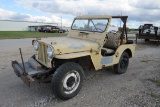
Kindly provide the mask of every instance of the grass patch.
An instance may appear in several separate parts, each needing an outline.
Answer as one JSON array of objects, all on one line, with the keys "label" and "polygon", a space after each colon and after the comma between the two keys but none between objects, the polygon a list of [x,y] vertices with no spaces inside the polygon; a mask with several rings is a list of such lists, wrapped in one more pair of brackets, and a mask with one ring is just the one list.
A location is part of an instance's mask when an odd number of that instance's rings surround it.
[{"label": "grass patch", "polygon": [[68,34],[64,33],[47,33],[41,32],[27,31],[0,31],[0,39],[10,39],[25,38],[34,38],[49,37],[61,36],[65,36]]},{"label": "grass patch", "polygon": [[152,82],[156,84],[158,86],[160,86],[160,80],[152,79],[147,79],[147,80]]}]

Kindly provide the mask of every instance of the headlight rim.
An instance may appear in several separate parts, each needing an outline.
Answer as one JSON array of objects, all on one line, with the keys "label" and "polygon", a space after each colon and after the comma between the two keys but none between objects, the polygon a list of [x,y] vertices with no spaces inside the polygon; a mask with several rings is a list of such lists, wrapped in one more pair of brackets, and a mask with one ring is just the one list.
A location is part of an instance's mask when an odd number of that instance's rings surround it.
[{"label": "headlight rim", "polygon": [[[50,45],[48,45],[47,50],[47,54],[49,58],[52,58],[54,55],[54,48]],[[50,47],[51,51],[49,53],[48,50]],[[50,54],[50,55],[49,56],[49,54]]]},{"label": "headlight rim", "polygon": [[[37,40],[35,40],[33,44],[33,47],[35,51],[38,51],[38,45],[39,45]],[[36,47],[35,45],[36,43]]]}]

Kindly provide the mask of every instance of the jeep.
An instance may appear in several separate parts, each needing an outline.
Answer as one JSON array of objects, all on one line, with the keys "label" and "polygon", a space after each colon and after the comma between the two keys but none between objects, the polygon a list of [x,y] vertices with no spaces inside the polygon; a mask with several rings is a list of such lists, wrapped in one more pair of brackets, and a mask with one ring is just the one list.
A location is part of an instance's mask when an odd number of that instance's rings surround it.
[{"label": "jeep", "polygon": [[[112,66],[115,72],[116,73],[121,74],[125,73],[128,67],[129,63],[129,58],[133,57],[136,46],[132,40],[128,40],[126,27],[126,23],[128,16],[116,16],[98,15],[93,16],[79,16],[75,17],[71,26],[71,29],[66,37],[58,37],[38,39],[33,40],[32,43],[35,53],[31,58],[29,58],[27,62],[23,62],[23,58],[22,53],[20,48],[22,63],[18,63],[17,61],[12,61],[12,66],[16,75],[21,78],[23,82],[29,86],[32,81],[46,80],[50,78],[52,88],[54,95],[63,100],[67,100],[77,95],[79,92],[82,86],[84,78],[84,71],[91,69],[99,70],[103,68]],[[111,27],[111,23],[112,19],[117,19],[117,18],[121,19],[123,23],[123,27],[121,32],[108,32],[109,27]]]}]

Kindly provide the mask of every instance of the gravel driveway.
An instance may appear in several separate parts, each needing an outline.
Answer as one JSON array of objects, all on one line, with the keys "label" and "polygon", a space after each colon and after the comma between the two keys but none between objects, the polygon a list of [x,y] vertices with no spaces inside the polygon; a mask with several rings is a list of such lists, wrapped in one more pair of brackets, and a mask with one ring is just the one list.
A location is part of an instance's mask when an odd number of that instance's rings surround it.
[{"label": "gravel driveway", "polygon": [[[59,107],[139,107],[143,106],[150,107],[160,106],[160,47],[156,46],[156,42],[152,42],[146,43],[142,40],[139,40],[137,45],[135,54],[134,58],[130,59],[130,63],[128,69],[126,73],[121,75],[118,75],[113,72],[112,68],[107,68],[97,71],[92,70],[85,72],[86,76],[82,89],[79,94],[75,97],[67,101],[63,101],[54,97],[51,90],[51,83],[35,83],[37,82],[32,83],[30,88],[25,85],[20,79],[16,77],[11,66],[11,60],[16,60],[21,61],[19,55],[18,48],[11,51],[5,49],[2,51],[0,51],[0,107]],[[28,45],[22,49],[25,61],[34,54],[34,49],[33,51],[32,46]]]}]

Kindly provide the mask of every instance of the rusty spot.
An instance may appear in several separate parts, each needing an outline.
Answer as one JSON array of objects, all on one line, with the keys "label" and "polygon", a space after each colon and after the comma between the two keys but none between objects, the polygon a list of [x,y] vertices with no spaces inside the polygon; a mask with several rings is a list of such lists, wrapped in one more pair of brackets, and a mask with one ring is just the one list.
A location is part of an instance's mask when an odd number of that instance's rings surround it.
[{"label": "rusty spot", "polygon": [[119,55],[118,51],[115,55],[117,58]]},{"label": "rusty spot", "polygon": [[57,50],[59,53],[60,55],[62,53],[58,48]]}]

